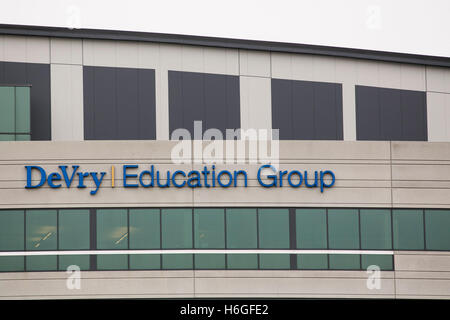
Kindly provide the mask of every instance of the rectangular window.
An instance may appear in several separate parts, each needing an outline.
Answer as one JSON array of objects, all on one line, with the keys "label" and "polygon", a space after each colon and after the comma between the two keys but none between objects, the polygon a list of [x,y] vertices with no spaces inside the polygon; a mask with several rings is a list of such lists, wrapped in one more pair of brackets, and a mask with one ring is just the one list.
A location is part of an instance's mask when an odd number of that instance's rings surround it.
[{"label": "rectangular window", "polygon": [[[130,249],[160,249],[160,209],[129,209],[129,241]],[[141,270],[148,269],[160,269],[161,259],[160,255],[150,254],[139,254],[135,255],[130,255],[130,269],[137,269]]]},{"label": "rectangular window", "polygon": [[272,127],[279,130],[280,140],[343,140],[342,84],[319,82],[277,79],[272,79]]},{"label": "rectangular window", "polygon": [[[0,251],[21,251],[25,249],[24,234],[24,210],[2,210],[0,213]],[[0,271],[24,271],[24,256],[6,256],[4,257],[0,257]]]},{"label": "rectangular window", "polygon": [[427,141],[427,109],[425,92],[408,90],[362,86],[357,85],[355,88],[356,92],[356,110],[357,140],[392,140],[403,141],[407,140],[418,141]]},{"label": "rectangular window", "polygon": [[60,250],[86,250],[90,248],[90,227],[89,223],[90,221],[89,210],[85,209],[66,209],[62,210],[59,210],[58,225],[59,247]]},{"label": "rectangular window", "polygon": [[297,209],[296,212],[296,241],[298,249],[327,249],[327,232],[326,209]]},{"label": "rectangular window", "polygon": [[297,269],[314,270],[324,270],[328,269],[328,255],[326,254],[299,254],[301,255],[297,255]]},{"label": "rectangular window", "polygon": [[215,128],[221,131],[224,139],[226,138],[226,129],[236,129],[240,128],[240,107],[239,76],[213,74],[189,72],[173,71],[169,70],[168,74],[169,78],[169,119],[170,133],[179,128],[187,129],[190,133],[193,140],[194,136],[194,121],[202,121],[202,134],[208,129]]},{"label": "rectangular window", "polygon": [[391,224],[391,215],[389,209],[360,209],[361,237],[361,249],[392,249]]},{"label": "rectangular window", "polygon": [[192,209],[161,209],[162,225],[162,249],[175,249],[192,248]]},{"label": "rectangular window", "polygon": [[450,250],[450,210],[425,210],[426,240],[426,250]]},{"label": "rectangular window", "polygon": [[[26,250],[39,251],[57,250],[57,210],[26,210]],[[26,270],[30,271],[53,270],[57,270],[57,256],[26,256]]]},{"label": "rectangular window", "polygon": [[338,270],[356,270],[361,269],[361,262],[360,264],[361,257],[360,255],[352,254],[330,254],[329,257],[329,261],[330,269],[333,270],[333,269]]},{"label": "rectangular window", "polygon": [[[258,209],[259,247],[263,249],[289,249],[289,209]],[[260,269],[290,269],[290,256],[287,254],[260,254]]]},{"label": "rectangular window", "polygon": [[[224,209],[194,209],[194,246],[198,249],[221,249],[225,248],[225,242]],[[225,269],[225,255],[221,254],[197,254],[195,257],[195,269]]]},{"label": "rectangular window", "polygon": [[398,210],[393,210],[393,218],[394,240],[394,249],[399,250],[424,250],[424,235],[423,212],[422,210],[413,210],[415,209],[407,210],[400,209]]},{"label": "rectangular window", "polygon": [[[226,209],[227,249],[256,249],[258,245],[257,232],[257,215],[256,209],[234,209]],[[258,258],[256,254],[230,254],[227,258],[227,267],[230,269],[258,269]]]},{"label": "rectangular window", "polygon": [[377,266],[381,269],[379,270],[384,270],[388,271],[394,269],[393,262],[393,256],[391,255],[362,255],[362,268],[363,270],[368,268],[369,266],[373,265]]},{"label": "rectangular window", "polygon": [[[58,230],[59,250],[86,250],[90,249],[90,217],[88,209],[65,209],[63,210],[59,210],[58,223]],[[90,262],[89,255],[63,255],[58,257],[59,261],[59,270],[66,270],[67,267],[71,265],[75,265],[79,266],[81,270],[89,270],[90,266]]]},{"label": "rectangular window", "polygon": [[30,87],[10,86],[0,86],[0,141],[19,141],[30,140],[31,131],[30,126]]},{"label": "rectangular window", "polygon": [[[330,249],[359,249],[359,230],[358,209],[328,209],[328,224],[329,246]],[[346,259],[337,258],[338,261],[343,261]],[[331,258],[330,260],[330,268],[331,266]]]},{"label": "rectangular window", "polygon": [[[115,250],[124,249],[128,249],[128,232],[127,209],[97,209],[97,249],[110,249]],[[113,255],[97,255],[97,268],[100,270],[113,270],[128,269],[128,255],[121,254],[119,255],[111,254]]]},{"label": "rectangular window", "polygon": [[155,140],[156,134],[155,70],[150,69],[120,68],[112,67],[84,66],[83,71],[84,105],[84,135],[86,140]]},{"label": "rectangular window", "polygon": [[[192,221],[192,209],[161,209],[162,229],[162,249],[189,249],[193,248]],[[163,269],[193,269],[193,254],[165,254],[162,258],[162,265]]]}]

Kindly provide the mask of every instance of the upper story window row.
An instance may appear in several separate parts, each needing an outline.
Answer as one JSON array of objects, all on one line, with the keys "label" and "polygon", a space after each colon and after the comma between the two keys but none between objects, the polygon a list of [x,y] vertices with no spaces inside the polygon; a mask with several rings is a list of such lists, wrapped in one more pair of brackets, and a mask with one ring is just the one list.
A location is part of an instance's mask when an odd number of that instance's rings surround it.
[{"label": "upper story window row", "polygon": [[[202,133],[211,128],[216,128],[226,137],[225,129],[241,129],[243,88],[239,76],[177,71],[168,70],[167,78],[161,77],[161,81],[167,81],[168,90],[159,94],[167,94],[167,100],[160,97],[157,102],[155,70],[150,69],[120,68],[83,66],[83,96],[84,140],[155,140],[158,121],[168,121],[169,137],[177,128],[184,128],[194,137],[194,121],[202,121]],[[270,92],[271,113],[265,115],[270,121],[273,129],[279,129],[280,140],[343,140],[345,107],[348,102],[344,100],[342,83],[337,83],[280,79],[272,78]],[[0,135],[2,140],[50,140],[51,135],[50,96],[50,65],[41,64],[0,62],[0,85],[1,121]],[[383,88],[355,85],[356,140],[393,140],[428,141],[426,92],[419,91]],[[29,100],[28,111],[17,111],[17,93],[27,84]],[[24,130],[15,131],[17,113],[29,126]],[[157,118],[157,105],[166,113]],[[257,112],[263,113],[268,111],[263,108]],[[16,90],[13,95],[10,90]]]}]

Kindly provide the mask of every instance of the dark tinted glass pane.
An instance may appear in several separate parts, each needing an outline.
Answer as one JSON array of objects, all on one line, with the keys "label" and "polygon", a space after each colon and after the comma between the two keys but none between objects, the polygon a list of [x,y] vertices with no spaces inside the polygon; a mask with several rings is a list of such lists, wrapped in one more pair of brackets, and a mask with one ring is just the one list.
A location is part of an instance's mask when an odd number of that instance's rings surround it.
[{"label": "dark tinted glass pane", "polygon": [[84,249],[90,249],[90,231],[89,210],[85,209],[70,209],[66,210],[59,210],[59,250]]},{"label": "dark tinted glass pane", "polygon": [[[127,209],[97,209],[97,249],[128,249],[128,237],[127,214]],[[105,262],[107,259],[109,262],[109,258],[105,258]]]}]

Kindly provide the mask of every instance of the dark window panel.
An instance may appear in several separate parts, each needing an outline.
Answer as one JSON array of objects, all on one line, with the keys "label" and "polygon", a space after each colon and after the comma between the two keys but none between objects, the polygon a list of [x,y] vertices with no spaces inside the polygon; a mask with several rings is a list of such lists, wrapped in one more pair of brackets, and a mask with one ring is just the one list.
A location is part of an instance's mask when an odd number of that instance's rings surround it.
[{"label": "dark window panel", "polygon": [[84,89],[84,116],[85,140],[132,140],[155,139],[156,135],[155,76],[154,70],[127,68],[93,67],[83,67]]},{"label": "dark window panel", "polygon": [[[293,96],[292,91],[292,87],[293,83],[288,80],[278,80],[272,80],[272,121],[274,129],[280,129],[281,125],[283,130],[280,130],[279,135],[280,140],[286,140],[294,135],[293,130],[292,103]],[[290,119],[290,121],[283,121],[286,119]]]},{"label": "dark window panel", "polygon": [[386,89],[384,88],[379,90],[380,98],[379,97],[380,105],[380,111],[381,139],[384,140],[402,140],[402,123],[401,100],[401,93],[399,90],[391,89]]},{"label": "dark window panel", "polygon": [[372,90],[372,88],[363,86],[356,86],[356,116],[357,136],[358,140],[381,140],[380,114],[379,101],[380,98],[378,90]]},{"label": "dark window panel", "polygon": [[342,113],[342,88],[341,84],[317,82],[276,79],[272,79],[272,128],[280,130],[280,140],[343,140]]},{"label": "dark window panel", "polygon": [[356,106],[357,140],[416,141],[427,141],[427,116],[426,97],[425,92],[417,91],[361,86],[356,86]]},{"label": "dark window panel", "polygon": [[170,133],[179,128],[187,129],[190,132],[191,138],[194,138],[194,121],[202,121],[202,133],[211,128],[219,129],[225,139],[226,135],[226,129],[235,129],[240,128],[240,108],[239,77],[235,76],[200,73],[173,71],[169,71],[169,117]]}]

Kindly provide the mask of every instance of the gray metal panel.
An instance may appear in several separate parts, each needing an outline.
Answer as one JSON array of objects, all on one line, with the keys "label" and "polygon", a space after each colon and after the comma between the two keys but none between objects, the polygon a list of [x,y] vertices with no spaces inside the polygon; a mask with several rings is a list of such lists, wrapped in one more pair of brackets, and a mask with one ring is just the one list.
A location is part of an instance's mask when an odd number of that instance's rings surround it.
[{"label": "gray metal panel", "polygon": [[125,68],[99,67],[83,66],[84,88],[84,126],[86,140],[128,140],[155,139],[156,134],[155,105],[155,75],[154,70]]},{"label": "gray metal panel", "polygon": [[[292,95],[291,116],[283,120],[286,123],[292,122],[292,131],[293,135],[286,139],[297,140],[315,140],[315,115],[314,108],[315,110],[314,101],[315,89],[312,82],[304,81],[291,81]],[[285,123],[280,123],[280,132],[283,125]]]},{"label": "gray metal panel", "polygon": [[[288,80],[276,79],[272,79],[271,83],[272,89],[272,128],[275,129],[284,129],[279,131],[279,138],[283,140],[288,139],[294,135],[293,130],[292,103],[293,96],[292,93],[292,87],[293,83]],[[287,121],[286,119],[290,119],[292,121]]]},{"label": "gray metal panel", "polygon": [[318,82],[275,79],[272,79],[272,128],[280,128],[280,139],[285,140],[343,140],[342,92],[342,88],[341,84]]},{"label": "gray metal panel", "polygon": [[403,122],[402,125],[404,140],[421,141],[428,141],[427,115],[426,92],[403,90],[401,95],[402,103],[402,118]]},{"label": "gray metal panel", "polygon": [[355,86],[357,131],[357,140],[383,140],[404,141],[408,140],[415,141],[427,141],[427,116],[426,97],[425,92],[419,91],[406,90],[361,86]]},{"label": "gray metal panel", "polygon": [[155,71],[152,69],[138,69],[138,95],[139,115],[138,119],[139,123],[139,135],[140,139],[151,140],[156,140],[156,99],[155,76]]},{"label": "gray metal panel", "polygon": [[139,118],[138,89],[138,71],[135,69],[126,69],[124,68],[117,72],[116,85],[121,90],[117,90],[116,98],[117,124],[117,137],[127,140],[132,139],[136,140],[139,136],[139,127],[140,123]]},{"label": "gray metal panel", "polygon": [[399,90],[384,88],[379,88],[379,100],[380,116],[381,138],[383,140],[402,140],[402,119],[400,91]]},{"label": "gray metal panel", "polygon": [[357,140],[381,140],[380,121],[379,94],[377,90],[373,90],[373,88],[364,86],[355,86],[356,104],[356,114],[357,136]]},{"label": "gray metal panel", "polygon": [[31,94],[30,98],[31,108],[30,113],[31,133],[31,140],[51,140],[51,128],[50,83],[50,64],[4,62],[0,62],[0,84],[14,85],[25,84],[31,85]]},{"label": "gray metal panel", "polygon": [[201,73],[173,71],[169,71],[169,119],[170,133],[179,128],[186,128],[191,134],[193,138],[193,125],[194,121],[202,121],[202,126],[203,132],[210,128],[220,129],[225,139],[226,129],[231,129],[240,128],[240,111],[239,78],[235,76]]}]

